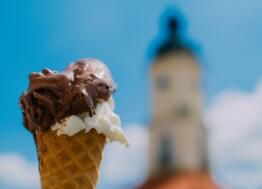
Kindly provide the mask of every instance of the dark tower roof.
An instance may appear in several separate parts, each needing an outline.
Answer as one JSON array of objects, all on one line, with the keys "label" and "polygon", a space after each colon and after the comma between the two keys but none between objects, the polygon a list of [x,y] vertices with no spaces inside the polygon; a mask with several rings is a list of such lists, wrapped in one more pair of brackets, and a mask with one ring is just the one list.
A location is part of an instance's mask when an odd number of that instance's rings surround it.
[{"label": "dark tower roof", "polygon": [[160,56],[166,54],[174,52],[185,52],[191,54],[193,54],[192,49],[187,46],[184,42],[179,35],[179,29],[180,26],[176,18],[174,17],[170,17],[167,24],[168,29],[168,33],[167,38],[160,46],[157,50],[156,52],[156,56]]}]

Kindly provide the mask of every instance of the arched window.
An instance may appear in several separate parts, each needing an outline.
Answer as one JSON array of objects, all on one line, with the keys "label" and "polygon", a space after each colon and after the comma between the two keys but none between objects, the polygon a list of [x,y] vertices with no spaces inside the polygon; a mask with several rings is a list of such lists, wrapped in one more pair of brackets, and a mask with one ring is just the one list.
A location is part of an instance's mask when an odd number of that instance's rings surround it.
[{"label": "arched window", "polygon": [[155,83],[158,90],[163,91],[167,90],[169,88],[170,84],[170,82],[167,76],[163,75],[161,76],[156,79],[156,83]]},{"label": "arched window", "polygon": [[175,112],[177,116],[182,117],[189,117],[190,115],[190,108],[188,104],[186,103],[182,103],[176,108],[176,112]]},{"label": "arched window", "polygon": [[167,169],[171,167],[172,160],[173,156],[172,158],[172,152],[171,143],[169,139],[167,138],[162,138],[160,149],[159,162],[161,168],[163,169]]}]

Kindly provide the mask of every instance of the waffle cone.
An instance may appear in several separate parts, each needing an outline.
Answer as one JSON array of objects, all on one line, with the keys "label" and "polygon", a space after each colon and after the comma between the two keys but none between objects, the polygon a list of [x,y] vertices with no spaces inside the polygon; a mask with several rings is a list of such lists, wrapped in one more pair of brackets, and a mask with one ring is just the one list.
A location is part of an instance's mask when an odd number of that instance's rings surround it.
[{"label": "waffle cone", "polygon": [[102,153],[105,143],[105,137],[103,134],[99,134],[93,129],[86,133],[82,131],[72,136],[63,135],[58,137],[55,131],[49,131],[41,135],[37,135],[36,138],[37,147],[39,159],[39,165],[42,189],[95,189],[99,177],[99,173],[102,157]]}]

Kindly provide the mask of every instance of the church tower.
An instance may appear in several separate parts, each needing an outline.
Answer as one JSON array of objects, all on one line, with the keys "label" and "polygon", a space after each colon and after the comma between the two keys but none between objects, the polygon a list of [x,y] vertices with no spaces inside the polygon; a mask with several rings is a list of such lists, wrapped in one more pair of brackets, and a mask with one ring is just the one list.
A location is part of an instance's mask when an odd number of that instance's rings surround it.
[{"label": "church tower", "polygon": [[152,114],[152,120],[150,128],[150,178],[157,178],[174,175],[180,172],[208,172],[207,136],[207,132],[202,119],[202,100],[201,77],[201,69],[196,57],[193,52],[183,41],[180,37],[178,32],[179,28],[179,24],[175,18],[170,18],[168,22],[168,38],[158,49],[153,63],[151,66]]}]

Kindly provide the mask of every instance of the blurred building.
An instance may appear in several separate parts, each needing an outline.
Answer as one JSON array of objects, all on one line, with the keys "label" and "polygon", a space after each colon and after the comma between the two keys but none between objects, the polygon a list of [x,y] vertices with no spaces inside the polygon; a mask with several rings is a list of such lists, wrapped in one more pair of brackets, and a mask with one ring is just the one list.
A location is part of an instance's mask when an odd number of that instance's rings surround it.
[{"label": "blurred building", "polygon": [[217,188],[213,182],[209,173],[207,135],[207,131],[202,120],[202,101],[201,78],[201,69],[193,50],[185,44],[178,34],[178,24],[176,18],[170,18],[168,25],[168,38],[158,49],[151,68],[152,94],[152,122],[150,128],[150,167],[148,179],[139,189],[197,189],[210,189]]}]

